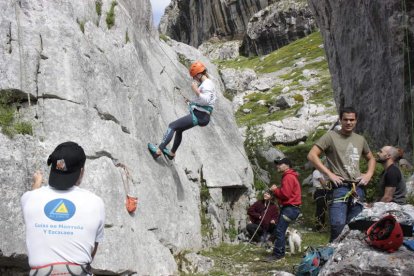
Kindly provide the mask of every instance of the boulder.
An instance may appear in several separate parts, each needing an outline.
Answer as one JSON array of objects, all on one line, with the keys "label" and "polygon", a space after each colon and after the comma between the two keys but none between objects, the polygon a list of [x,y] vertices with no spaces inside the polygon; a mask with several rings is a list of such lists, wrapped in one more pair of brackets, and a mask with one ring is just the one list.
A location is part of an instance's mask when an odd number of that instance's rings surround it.
[{"label": "boulder", "polygon": [[[414,270],[414,263],[411,261],[414,256],[414,252],[409,250],[405,246],[401,246],[396,252],[390,253],[378,250],[368,245],[364,240],[365,234],[358,230],[350,230],[347,225],[335,243],[328,244],[335,249],[333,256],[322,268],[319,275],[374,275],[411,275]],[[365,208],[361,214],[354,219],[364,218],[368,217],[377,220],[381,217],[388,211],[395,210],[405,212],[405,214],[394,213],[398,221],[401,222],[406,221],[407,215],[412,219],[414,218],[414,206],[410,205],[400,205],[393,203],[386,203],[378,202],[371,208]]]},{"label": "boulder", "polygon": [[261,125],[264,131],[263,136],[270,139],[273,144],[295,144],[305,140],[310,134],[314,132],[319,125],[324,124],[331,124],[337,120],[337,115],[326,115],[322,112],[314,115],[315,116],[308,116],[304,113],[298,117],[290,117],[283,119],[279,121],[272,121]]},{"label": "boulder", "polygon": [[278,107],[283,110],[291,108],[296,103],[294,99],[291,97],[284,95],[280,95],[282,96],[277,96],[275,100],[275,106]]},{"label": "boulder", "polygon": [[227,68],[220,71],[221,77],[225,87],[226,91],[236,94],[244,91],[249,90],[250,84],[252,81],[257,79],[257,76],[254,70],[250,69],[239,70],[232,68]]},{"label": "boulder", "polygon": [[239,48],[241,44],[241,41],[237,40],[233,40],[235,41],[216,42],[212,42],[208,41],[201,44],[198,48],[199,51],[205,56],[212,60],[224,60],[235,59],[240,56],[239,55]]},{"label": "boulder", "polygon": [[190,274],[194,274],[196,273],[201,274],[205,274],[209,272],[214,265],[214,261],[211,259],[207,257],[197,254],[193,252],[190,252],[181,257],[180,255],[180,258],[179,263],[180,267],[180,271],[183,273]]}]

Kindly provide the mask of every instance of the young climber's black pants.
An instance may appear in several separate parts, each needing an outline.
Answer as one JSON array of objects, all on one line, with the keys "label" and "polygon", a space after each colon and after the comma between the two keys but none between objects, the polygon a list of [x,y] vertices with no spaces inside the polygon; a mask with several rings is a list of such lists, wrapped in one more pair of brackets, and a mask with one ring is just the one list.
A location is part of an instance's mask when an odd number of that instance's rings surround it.
[{"label": "young climber's black pants", "polygon": [[[191,128],[194,127],[192,115],[191,113],[175,121],[170,123],[161,143],[158,147],[162,150],[170,143],[175,132],[175,137],[173,146],[171,151],[175,153],[180,145],[182,140],[182,132]],[[193,110],[194,114],[198,120],[198,125],[202,126],[206,126],[210,120],[210,116],[208,113],[196,110]]]}]

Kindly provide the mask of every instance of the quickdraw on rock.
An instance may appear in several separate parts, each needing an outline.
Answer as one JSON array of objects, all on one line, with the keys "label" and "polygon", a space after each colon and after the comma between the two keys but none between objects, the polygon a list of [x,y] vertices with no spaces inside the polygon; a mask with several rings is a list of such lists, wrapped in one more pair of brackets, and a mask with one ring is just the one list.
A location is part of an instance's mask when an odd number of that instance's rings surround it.
[{"label": "quickdraw on rock", "polygon": [[124,173],[121,172],[121,175],[124,187],[126,194],[126,198],[125,205],[127,210],[130,214],[136,211],[138,202],[138,198],[130,194],[129,189],[129,185],[131,177],[128,169],[124,164],[120,163],[119,163],[115,165],[117,166],[115,167],[120,167]]}]

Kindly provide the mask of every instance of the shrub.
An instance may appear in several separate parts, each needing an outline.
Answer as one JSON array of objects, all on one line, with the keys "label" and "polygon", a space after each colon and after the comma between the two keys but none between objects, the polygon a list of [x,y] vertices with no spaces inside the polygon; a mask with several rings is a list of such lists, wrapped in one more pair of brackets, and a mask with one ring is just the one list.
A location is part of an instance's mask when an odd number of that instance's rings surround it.
[{"label": "shrub", "polygon": [[295,94],[293,97],[296,102],[304,102],[304,99],[302,95],[300,94]]},{"label": "shrub", "polygon": [[238,232],[235,225],[235,221],[232,217],[229,221],[229,229],[227,229],[227,233],[231,241],[232,241],[236,240]]},{"label": "shrub", "polygon": [[130,41],[130,39],[128,34],[128,30],[127,29],[125,36],[125,43],[131,42]]},{"label": "shrub", "polygon": [[32,126],[30,123],[26,122],[19,122],[14,125],[14,129],[15,129],[17,133],[22,134],[33,135],[33,131]]},{"label": "shrub", "polygon": [[266,141],[263,136],[263,132],[264,132],[263,128],[255,126],[248,126],[246,132],[246,138],[244,144],[245,149],[249,159],[251,161],[255,159],[257,150],[265,145]]},{"label": "shrub", "polygon": [[99,1],[95,1],[95,6],[96,12],[99,17],[102,15],[102,1],[98,0]]},{"label": "shrub", "polygon": [[106,21],[108,29],[110,29],[114,26],[115,22],[115,10],[114,10],[117,3],[116,1],[112,1],[110,9],[107,13]]},{"label": "shrub", "polygon": [[79,21],[81,20],[77,19],[77,23],[79,24],[80,29],[82,32],[83,33],[84,33],[85,27],[84,28],[85,22],[83,21]]},{"label": "shrub", "polygon": [[11,91],[6,91],[2,90],[4,91],[0,91],[0,125],[3,134],[11,138],[17,134],[25,134],[32,135],[33,133],[31,124],[27,122],[16,121],[15,116],[16,108],[14,103],[13,94]]}]

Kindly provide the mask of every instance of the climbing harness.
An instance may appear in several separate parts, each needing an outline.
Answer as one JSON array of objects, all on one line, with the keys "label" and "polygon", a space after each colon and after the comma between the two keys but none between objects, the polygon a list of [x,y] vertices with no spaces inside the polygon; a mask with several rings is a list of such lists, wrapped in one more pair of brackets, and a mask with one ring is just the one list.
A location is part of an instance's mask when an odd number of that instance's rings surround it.
[{"label": "climbing harness", "polygon": [[127,210],[130,214],[134,212],[135,212],[136,208],[137,208],[138,198],[134,196],[131,195],[129,189],[129,184],[131,180],[131,177],[128,169],[125,164],[119,163],[115,166],[121,168],[121,176],[126,194],[126,198],[125,205]]},{"label": "climbing harness", "polygon": [[194,107],[198,107],[203,109],[208,112],[207,113],[211,115],[213,110],[213,107],[209,106],[202,106],[192,102],[189,102],[189,109],[192,116],[193,125],[195,126],[199,125],[199,123],[198,119],[194,113]]},{"label": "climbing harness", "polygon": [[334,198],[331,203],[348,202],[354,204],[363,204],[360,199],[356,191],[357,182],[353,181],[348,181],[346,180],[342,182],[345,184],[350,184],[351,186],[351,190],[346,193],[345,196],[338,198]]},{"label": "climbing harness", "polygon": [[81,265],[73,263],[65,262],[61,262],[57,263],[52,263],[47,265],[32,267],[30,271],[29,276],[50,276],[57,275],[78,276],[87,276],[92,275],[92,270],[90,264]]}]

